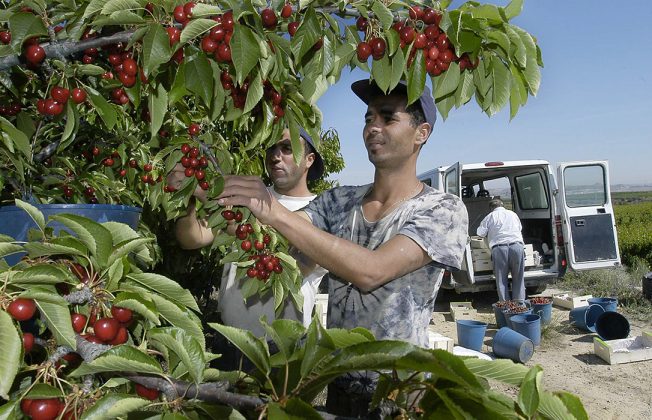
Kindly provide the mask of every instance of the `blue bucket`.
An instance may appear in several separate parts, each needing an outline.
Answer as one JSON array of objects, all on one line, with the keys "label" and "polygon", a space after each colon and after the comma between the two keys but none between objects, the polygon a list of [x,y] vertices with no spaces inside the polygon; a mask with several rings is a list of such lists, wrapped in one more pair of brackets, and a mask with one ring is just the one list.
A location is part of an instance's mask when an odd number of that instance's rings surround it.
[{"label": "blue bucket", "polygon": [[513,330],[527,337],[532,340],[534,346],[538,346],[541,341],[541,317],[536,314],[519,314],[511,317],[510,320]]},{"label": "blue bucket", "polygon": [[493,352],[497,357],[508,358],[516,362],[525,363],[531,358],[534,352],[534,345],[531,339],[507,327],[503,327],[497,331],[493,339]]},{"label": "blue bucket", "polygon": [[608,311],[599,315],[596,320],[595,327],[597,334],[604,340],[611,340],[627,338],[630,332],[630,325],[626,317],[619,313],[614,311]]},{"label": "blue bucket", "polygon": [[477,351],[481,351],[484,338],[487,326],[487,323],[473,320],[456,320],[458,344],[463,347]]},{"label": "blue bucket", "polygon": [[532,313],[540,316],[541,320],[541,325],[546,325],[550,323],[552,318],[552,306],[553,304],[552,299],[549,303],[539,304],[532,304]]},{"label": "blue bucket", "polygon": [[507,326],[503,310],[501,307],[497,306],[497,303],[492,304],[492,305],[495,316],[497,328],[501,328]]},{"label": "blue bucket", "polygon": [[600,298],[589,298],[588,301],[589,304],[594,304],[599,305],[603,308],[605,312],[611,311],[616,312],[617,310],[618,299],[609,297],[602,297]]},{"label": "blue bucket", "polygon": [[513,316],[520,315],[531,314],[533,313],[533,309],[531,307],[522,312],[515,313],[503,312],[506,322],[506,326],[513,329],[512,322],[511,324],[511,319]]},{"label": "blue bucket", "polygon": [[[142,209],[138,207],[120,205],[98,204],[38,204],[34,206],[40,210],[47,220],[50,216],[63,213],[68,213],[86,217],[99,223],[110,221],[125,223],[135,230],[138,225]],[[27,241],[29,229],[38,227],[26,211],[16,206],[0,206],[0,233],[12,237],[17,241],[22,242]],[[9,265],[16,265],[23,254],[14,254],[4,258]],[[65,226],[56,222],[49,224],[57,234]]]},{"label": "blue bucket", "polygon": [[589,304],[591,305],[576,308],[571,310],[569,313],[569,322],[577,327],[577,328],[592,332],[596,332],[596,321],[601,314],[605,312],[602,306],[595,304]]}]

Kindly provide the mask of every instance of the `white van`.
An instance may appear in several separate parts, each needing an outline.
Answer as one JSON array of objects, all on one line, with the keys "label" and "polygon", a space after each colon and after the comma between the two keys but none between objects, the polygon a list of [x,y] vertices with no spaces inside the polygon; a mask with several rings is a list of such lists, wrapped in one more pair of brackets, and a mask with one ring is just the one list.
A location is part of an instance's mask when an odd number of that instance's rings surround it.
[{"label": "white van", "polygon": [[547,284],[564,275],[567,268],[579,270],[620,266],[620,261],[614,215],[611,201],[608,165],[606,161],[573,162],[560,164],[555,175],[549,162],[540,160],[463,164],[457,163],[425,172],[418,176],[424,183],[461,197],[469,213],[469,243],[466,250],[463,270],[451,274],[446,273],[442,287],[464,292],[496,290],[489,250],[484,240],[476,236],[476,230],[483,219],[490,211],[488,202],[493,198],[499,198],[521,218],[525,247],[525,281],[528,294],[543,293]]}]

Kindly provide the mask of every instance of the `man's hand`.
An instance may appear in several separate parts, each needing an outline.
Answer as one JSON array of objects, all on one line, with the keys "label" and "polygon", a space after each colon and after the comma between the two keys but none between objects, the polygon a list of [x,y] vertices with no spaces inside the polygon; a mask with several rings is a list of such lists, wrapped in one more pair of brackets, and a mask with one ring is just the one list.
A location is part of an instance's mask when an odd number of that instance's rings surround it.
[{"label": "man's hand", "polygon": [[218,203],[223,206],[244,206],[248,208],[261,223],[273,225],[275,220],[288,212],[271,194],[260,178],[255,176],[226,176],[224,189],[218,198]]},{"label": "man's hand", "polygon": [[[181,163],[177,163],[172,170],[167,176],[167,185],[179,189],[183,183],[186,178],[185,173],[185,169]],[[200,200],[203,203],[205,203],[207,199],[206,191],[200,188],[198,184],[193,192],[193,196]]]}]

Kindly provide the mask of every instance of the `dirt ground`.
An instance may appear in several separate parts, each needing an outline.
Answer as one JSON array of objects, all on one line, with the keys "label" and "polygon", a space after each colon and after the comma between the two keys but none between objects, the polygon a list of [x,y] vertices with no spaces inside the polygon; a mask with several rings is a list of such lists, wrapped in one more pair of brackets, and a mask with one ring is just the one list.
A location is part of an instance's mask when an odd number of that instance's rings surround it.
[{"label": "dirt ground", "polygon": [[[543,381],[544,387],[549,390],[563,390],[573,393],[581,399],[590,418],[595,419],[652,419],[652,360],[614,365],[610,365],[593,353],[593,339],[594,335],[579,330],[568,324],[568,309],[553,307],[552,321],[549,328],[544,332],[541,345],[535,349],[535,353],[526,366],[540,365],[544,370]],[[433,320],[437,332],[454,339],[457,346],[456,326],[450,315],[449,301],[470,301],[478,312],[477,320],[489,323],[482,351],[491,355],[491,346],[492,338],[496,331],[495,319],[491,305],[497,300],[495,292],[489,292],[470,294],[457,294],[446,290],[438,297]],[[630,320],[630,337],[641,335],[641,330],[652,331],[652,325]],[[540,296],[550,296],[561,291],[549,288]],[[504,387],[504,391],[516,396],[517,388]]]}]

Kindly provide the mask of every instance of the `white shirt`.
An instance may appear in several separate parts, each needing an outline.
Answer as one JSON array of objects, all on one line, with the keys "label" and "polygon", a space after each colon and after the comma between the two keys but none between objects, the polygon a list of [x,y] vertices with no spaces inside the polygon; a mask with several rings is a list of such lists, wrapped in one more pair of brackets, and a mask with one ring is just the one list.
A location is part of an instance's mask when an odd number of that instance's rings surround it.
[{"label": "white shirt", "polygon": [[489,241],[489,247],[491,248],[496,245],[501,244],[507,244],[517,242],[523,242],[522,231],[522,226],[517,214],[510,210],[508,210],[503,207],[497,207],[484,218],[477,229],[477,235],[483,237],[487,236]]},{"label": "white shirt", "polygon": [[[274,311],[274,298],[273,293],[269,293],[261,299],[259,295],[250,296],[245,303],[240,287],[243,279],[236,279],[236,264],[228,264],[224,269],[218,299],[218,309],[221,313],[222,322],[226,325],[248,330],[258,337],[262,337],[266,333],[260,321],[261,316],[266,315],[269,325],[277,318]],[[290,297],[285,304],[278,319],[292,319],[302,322],[306,328],[310,324],[317,291],[320,282],[327,270],[318,266],[311,274],[304,278],[300,289],[303,296],[303,313],[297,310]],[[268,188],[273,196],[285,207],[289,210],[294,211],[301,209],[317,196],[314,195],[303,197],[292,197],[279,194],[272,188]]]}]

